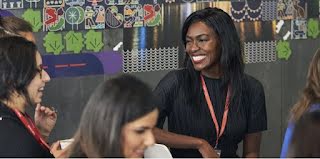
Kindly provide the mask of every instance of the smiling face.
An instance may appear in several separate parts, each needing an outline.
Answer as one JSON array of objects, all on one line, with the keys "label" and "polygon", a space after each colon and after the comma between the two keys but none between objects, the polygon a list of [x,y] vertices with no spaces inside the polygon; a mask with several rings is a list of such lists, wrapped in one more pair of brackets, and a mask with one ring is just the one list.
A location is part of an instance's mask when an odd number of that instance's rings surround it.
[{"label": "smiling face", "polygon": [[46,83],[50,81],[50,77],[46,71],[42,69],[42,60],[41,56],[39,52],[37,52],[36,55],[37,70],[38,72],[31,82],[30,83],[27,88],[28,93],[32,103],[35,104],[41,103],[43,92],[44,88]]},{"label": "smiling face", "polygon": [[216,33],[204,23],[202,22],[196,22],[189,26],[186,36],[186,51],[189,56],[190,57],[192,62],[195,69],[195,70],[203,72],[210,72],[210,70],[219,65],[220,53],[218,48],[219,42]]},{"label": "smiling face", "polygon": [[144,153],[144,150],[149,146],[153,145],[155,142],[154,136],[152,132],[152,130],[154,127],[156,123],[158,115],[158,111],[156,108],[155,110],[149,113],[144,116],[126,124],[125,124],[123,128],[122,127],[121,141],[123,156],[126,158],[142,158]]}]

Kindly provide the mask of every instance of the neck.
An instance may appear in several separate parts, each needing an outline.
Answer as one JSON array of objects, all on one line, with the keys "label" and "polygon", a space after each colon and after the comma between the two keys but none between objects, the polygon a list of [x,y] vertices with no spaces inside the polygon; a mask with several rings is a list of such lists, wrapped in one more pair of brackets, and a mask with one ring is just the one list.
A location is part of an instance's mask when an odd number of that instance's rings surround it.
[{"label": "neck", "polygon": [[221,77],[222,76],[222,72],[220,68],[220,65],[215,65],[217,66],[213,66],[209,69],[206,69],[201,71],[201,74],[205,76],[213,79],[217,79]]},{"label": "neck", "polygon": [[8,107],[12,109],[16,109],[23,113],[25,113],[25,104],[26,102],[24,98],[20,95],[14,95],[8,100],[2,102]]}]

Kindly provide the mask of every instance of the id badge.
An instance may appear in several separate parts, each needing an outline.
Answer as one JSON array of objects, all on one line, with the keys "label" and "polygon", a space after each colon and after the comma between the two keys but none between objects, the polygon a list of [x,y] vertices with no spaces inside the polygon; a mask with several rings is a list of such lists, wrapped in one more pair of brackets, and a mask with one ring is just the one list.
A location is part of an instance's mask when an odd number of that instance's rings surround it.
[{"label": "id badge", "polygon": [[221,150],[220,149],[216,149],[215,147],[215,150],[220,158],[221,155]]}]

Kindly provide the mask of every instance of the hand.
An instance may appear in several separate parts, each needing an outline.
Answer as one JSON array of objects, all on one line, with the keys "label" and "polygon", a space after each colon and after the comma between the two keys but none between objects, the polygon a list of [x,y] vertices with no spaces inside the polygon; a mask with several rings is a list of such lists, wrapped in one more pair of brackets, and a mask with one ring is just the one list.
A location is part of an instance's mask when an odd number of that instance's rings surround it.
[{"label": "hand", "polygon": [[198,148],[199,152],[201,153],[202,157],[207,158],[219,158],[219,156],[212,146],[205,140],[201,139],[201,143]]},{"label": "hand", "polygon": [[68,156],[69,150],[70,147],[69,146],[63,149],[61,149],[60,142],[58,141],[54,143],[53,143],[50,149],[51,154],[56,158],[66,158],[70,156]]},{"label": "hand", "polygon": [[36,127],[38,128],[43,138],[46,140],[47,138],[50,134],[56,123],[57,118],[57,114],[56,111],[44,106],[40,106],[40,104],[37,104],[35,111],[35,115],[34,118]]}]

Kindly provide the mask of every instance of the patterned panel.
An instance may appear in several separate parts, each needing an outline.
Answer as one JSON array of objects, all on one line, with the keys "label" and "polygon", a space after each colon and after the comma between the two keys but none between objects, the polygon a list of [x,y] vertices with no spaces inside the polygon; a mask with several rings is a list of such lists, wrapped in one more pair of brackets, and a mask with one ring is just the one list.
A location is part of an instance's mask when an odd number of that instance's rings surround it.
[{"label": "patterned panel", "polygon": [[245,63],[254,63],[271,62],[276,61],[276,41],[262,41],[258,42],[251,42],[245,43],[244,47],[245,59]]},{"label": "patterned panel", "polygon": [[125,51],[123,53],[123,73],[140,72],[153,71],[164,70],[177,69],[178,67],[178,59],[179,47],[174,47],[170,48],[148,49]]},{"label": "patterned panel", "polygon": [[268,21],[275,20],[277,17],[277,8],[276,10],[277,5],[277,1],[275,0],[263,0],[262,3],[263,3],[262,6],[262,21]]}]

